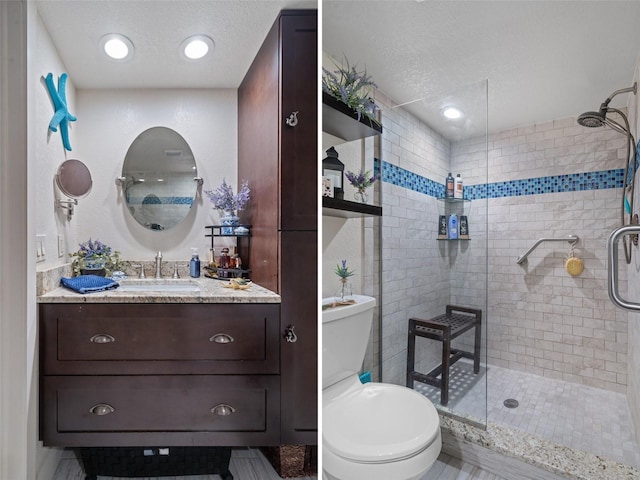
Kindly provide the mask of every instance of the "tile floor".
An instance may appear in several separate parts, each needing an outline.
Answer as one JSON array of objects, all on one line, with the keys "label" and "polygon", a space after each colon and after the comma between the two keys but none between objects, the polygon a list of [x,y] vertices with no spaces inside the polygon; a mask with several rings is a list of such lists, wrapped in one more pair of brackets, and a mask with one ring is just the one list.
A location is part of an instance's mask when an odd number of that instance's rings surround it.
[{"label": "tile floor", "polygon": [[507,480],[496,475],[469,464],[464,463],[463,461],[445,454],[441,454],[436,462],[430,470],[419,480]]},{"label": "tile floor", "polygon": [[[253,449],[233,449],[230,468],[235,480],[279,480],[280,478],[259,450]],[[442,453],[429,472],[419,480],[505,480],[500,477],[465,463],[460,460]],[[85,476],[72,450],[66,450],[56,472],[53,480],[84,480]],[[199,475],[195,476],[143,478],[138,480],[180,480],[220,480],[219,475]],[[98,480],[127,480],[114,477],[98,476]],[[317,477],[302,477],[294,480],[317,480]]]},{"label": "tile floor", "polygon": [[[452,369],[452,384],[448,409],[454,412],[461,411],[464,416],[482,421],[486,418],[492,422],[517,429],[553,442],[598,455],[636,468],[640,467],[640,449],[634,434],[628,405],[624,395],[618,393],[489,365],[488,370],[484,367],[478,376],[473,375],[472,364],[460,361]],[[435,403],[439,403],[440,391],[433,387],[415,382],[415,388],[428,397]],[[502,404],[507,398],[519,401],[519,407],[511,409]],[[488,382],[488,394],[484,380],[485,374]],[[484,401],[487,397],[487,410],[485,414]]]}]

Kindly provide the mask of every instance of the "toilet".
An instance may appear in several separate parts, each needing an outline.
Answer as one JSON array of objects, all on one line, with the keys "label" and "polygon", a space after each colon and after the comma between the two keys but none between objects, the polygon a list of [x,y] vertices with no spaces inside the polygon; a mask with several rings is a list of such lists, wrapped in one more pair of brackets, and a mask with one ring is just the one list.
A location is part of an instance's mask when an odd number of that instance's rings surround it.
[{"label": "toilet", "polygon": [[[404,386],[380,383],[361,383],[358,374],[365,355],[373,320],[373,310],[376,304],[375,298],[354,294],[355,304],[328,308],[323,308],[322,319],[323,366],[322,371],[323,383],[322,476],[324,480],[418,480],[425,474],[438,458],[442,446],[439,417],[434,405],[424,396]],[[334,298],[323,300],[323,306],[332,303]]]}]

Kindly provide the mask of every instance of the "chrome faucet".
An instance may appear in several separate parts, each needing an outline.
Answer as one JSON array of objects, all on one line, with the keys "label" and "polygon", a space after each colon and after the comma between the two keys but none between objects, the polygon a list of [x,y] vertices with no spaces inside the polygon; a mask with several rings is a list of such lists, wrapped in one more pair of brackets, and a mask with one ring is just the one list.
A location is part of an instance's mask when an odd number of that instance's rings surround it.
[{"label": "chrome faucet", "polygon": [[161,269],[162,265],[162,254],[159,250],[155,258],[156,265],[156,269],[155,278],[159,279],[162,278],[162,273]]}]

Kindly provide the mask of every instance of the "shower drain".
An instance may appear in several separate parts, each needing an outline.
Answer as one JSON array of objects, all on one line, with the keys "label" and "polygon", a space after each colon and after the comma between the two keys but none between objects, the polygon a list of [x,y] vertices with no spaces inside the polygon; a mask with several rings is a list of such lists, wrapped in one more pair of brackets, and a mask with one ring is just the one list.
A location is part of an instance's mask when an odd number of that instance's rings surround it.
[{"label": "shower drain", "polygon": [[517,400],[513,399],[506,399],[503,403],[504,406],[511,409],[516,408],[519,406],[519,402]]}]

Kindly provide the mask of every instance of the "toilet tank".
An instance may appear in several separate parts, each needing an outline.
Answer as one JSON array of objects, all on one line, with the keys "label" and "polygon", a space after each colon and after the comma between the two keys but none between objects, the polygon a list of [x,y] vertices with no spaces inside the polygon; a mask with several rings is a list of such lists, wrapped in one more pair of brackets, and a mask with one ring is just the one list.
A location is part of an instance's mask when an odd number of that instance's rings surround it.
[{"label": "toilet tank", "polygon": [[352,305],[340,306],[325,309],[325,305],[332,303],[334,298],[323,299],[322,326],[322,367],[323,389],[332,385],[359,372],[362,366],[370,335],[372,325],[374,308],[376,304],[376,298],[354,294],[351,298],[357,302]]}]

